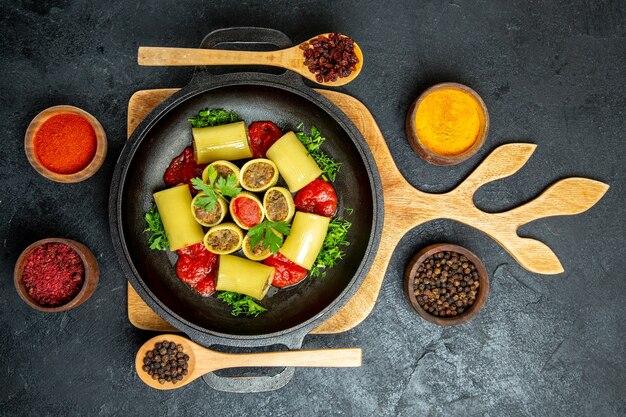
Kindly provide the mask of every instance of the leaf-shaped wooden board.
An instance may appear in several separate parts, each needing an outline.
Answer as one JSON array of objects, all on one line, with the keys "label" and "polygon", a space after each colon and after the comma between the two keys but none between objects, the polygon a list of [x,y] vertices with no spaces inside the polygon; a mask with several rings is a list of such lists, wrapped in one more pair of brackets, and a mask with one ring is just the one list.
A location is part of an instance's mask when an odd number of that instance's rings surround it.
[{"label": "leaf-shaped wooden board", "polygon": [[[550,248],[538,240],[519,237],[517,231],[520,226],[534,220],[550,216],[578,214],[592,207],[607,191],[609,185],[596,181],[583,178],[569,178],[556,182],[535,199],[521,206],[503,213],[487,213],[480,210],[473,204],[473,196],[477,189],[489,182],[512,175],[524,166],[535,150],[536,145],[523,143],[506,144],[496,148],[455,190],[442,194],[430,194],[418,190],[408,183],[397,168],[380,130],[368,109],[359,101],[342,93],[326,90],[316,90],[343,110],[351,119],[362,133],[372,151],[382,180],[384,195],[384,222],[381,241],[369,274],[353,298],[337,313],[311,333],[339,333],[353,328],[368,316],[375,304],[391,257],[400,239],[410,230],[426,222],[442,218],[456,220],[482,231],[502,245],[522,266],[530,271],[543,274],[555,274],[563,271],[560,261]],[[128,134],[159,103],[178,89],[150,90],[135,93],[129,105]],[[130,286],[128,290],[129,319],[138,327],[150,330],[175,331],[146,305]]]}]

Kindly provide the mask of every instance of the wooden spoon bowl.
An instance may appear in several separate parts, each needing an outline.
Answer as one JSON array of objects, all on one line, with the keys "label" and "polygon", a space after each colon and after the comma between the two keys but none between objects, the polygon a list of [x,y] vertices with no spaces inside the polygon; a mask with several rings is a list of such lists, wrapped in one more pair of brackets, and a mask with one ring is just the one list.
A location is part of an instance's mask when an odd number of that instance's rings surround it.
[{"label": "wooden spoon bowl", "polygon": [[[430,322],[442,326],[451,326],[466,323],[475,317],[483,307],[486,301],[489,290],[489,278],[485,267],[481,260],[472,252],[465,248],[454,244],[441,243],[428,246],[419,251],[410,261],[405,271],[404,280],[404,289],[405,295],[413,308],[421,317]],[[456,252],[468,258],[475,265],[479,278],[479,286],[475,301],[468,309],[461,314],[453,317],[441,317],[432,315],[419,304],[414,293],[414,279],[420,265],[433,254],[443,251]]]},{"label": "wooden spoon bowl", "polygon": [[[182,387],[199,378],[209,372],[221,369],[243,367],[284,367],[288,366],[301,367],[361,367],[361,349],[328,349],[305,351],[307,350],[242,354],[231,354],[214,351],[197,344],[182,336],[173,334],[164,334],[152,338],[145,342],[138,350],[135,361],[136,371],[142,381],[153,388],[161,390],[170,390]],[[171,382],[159,383],[158,379],[153,379],[143,368],[143,361],[148,351],[154,349],[156,344],[165,340],[182,345],[184,353],[188,355],[187,368],[188,374],[175,384]]]},{"label": "wooden spoon bowl", "polygon": [[[68,105],[58,105],[46,109],[41,112],[32,120],[27,129],[24,143],[25,151],[28,161],[39,174],[51,180],[62,183],[76,183],[87,179],[94,175],[102,165],[105,159],[107,151],[107,140],[105,132],[99,121],[93,116],[87,112],[79,108]],[[61,174],[50,170],[42,164],[36,154],[34,147],[34,140],[38,130],[48,119],[54,116],[67,113],[80,115],[89,122],[94,130],[96,137],[96,150],[94,156],[88,165],[81,170],[71,174]]]},{"label": "wooden spoon bowl", "polygon": [[359,60],[354,71],[348,76],[332,81],[320,83],[316,79],[315,75],[305,66],[303,51],[300,47],[320,36],[328,36],[329,32],[314,37],[298,45],[285,49],[266,52],[184,48],[154,47],[139,47],[138,54],[138,64],[145,66],[205,66],[228,65],[264,65],[284,68],[295,72],[316,83],[333,87],[345,85],[353,80],[360,74],[363,64],[363,53],[355,41],[354,50]]}]

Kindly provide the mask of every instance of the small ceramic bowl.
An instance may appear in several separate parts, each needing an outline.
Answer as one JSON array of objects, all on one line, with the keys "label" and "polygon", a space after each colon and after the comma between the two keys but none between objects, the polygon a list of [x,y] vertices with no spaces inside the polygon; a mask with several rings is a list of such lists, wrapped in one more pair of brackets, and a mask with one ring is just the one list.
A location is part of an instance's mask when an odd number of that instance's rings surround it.
[{"label": "small ceramic bowl", "polygon": [[[107,140],[105,132],[102,126],[96,118],[87,112],[79,108],[68,105],[58,105],[46,109],[41,112],[32,120],[27,129],[24,143],[26,156],[29,162],[39,174],[51,180],[62,183],[76,183],[87,179],[94,175],[102,165],[105,159],[107,151]],[[39,160],[34,149],[34,140],[37,132],[44,122],[46,122],[50,117],[68,113],[80,115],[90,123],[94,130],[96,137],[97,144],[95,154],[91,162],[80,171],[70,174],[62,174],[54,172],[45,167]]]},{"label": "small ceramic bowl", "polygon": [[[472,89],[462,84],[448,82],[435,85],[429,88],[420,95],[412,104],[407,115],[405,126],[406,135],[410,145],[418,155],[431,164],[442,166],[449,166],[458,164],[468,159],[477,153],[483,145],[487,136],[489,128],[489,116],[487,108],[481,97]],[[433,92],[442,89],[454,89],[462,91],[471,95],[478,103],[482,110],[484,122],[476,140],[473,145],[464,152],[460,154],[452,155],[443,155],[432,151],[423,145],[417,132],[415,124],[415,116],[419,106],[426,96]]]},{"label": "small ceramic bowl", "polygon": [[[487,272],[484,265],[477,256],[466,248],[456,245],[443,243],[428,246],[419,251],[410,261],[405,271],[404,280],[404,291],[407,299],[413,308],[421,317],[430,322],[442,326],[450,326],[462,324],[467,322],[474,318],[483,307],[486,301],[489,290],[489,280]],[[420,265],[433,254],[443,251],[449,251],[458,253],[468,258],[475,265],[479,278],[479,283],[478,292],[474,304],[460,315],[452,317],[441,317],[432,315],[421,307],[418,302],[414,293],[414,279]]]},{"label": "small ceramic bowl", "polygon": [[[79,306],[92,296],[95,290],[99,281],[99,269],[97,261],[92,252],[85,246],[80,243],[73,240],[60,238],[47,238],[36,242],[27,247],[21,254],[16,263],[14,271],[14,283],[17,291],[21,298],[31,307],[37,310],[45,312],[63,312]],[[78,253],[84,265],[85,274],[83,284],[80,290],[75,297],[65,304],[57,307],[47,307],[39,305],[35,300],[30,297],[22,279],[23,273],[28,255],[36,248],[47,243],[62,243],[68,245]]]}]

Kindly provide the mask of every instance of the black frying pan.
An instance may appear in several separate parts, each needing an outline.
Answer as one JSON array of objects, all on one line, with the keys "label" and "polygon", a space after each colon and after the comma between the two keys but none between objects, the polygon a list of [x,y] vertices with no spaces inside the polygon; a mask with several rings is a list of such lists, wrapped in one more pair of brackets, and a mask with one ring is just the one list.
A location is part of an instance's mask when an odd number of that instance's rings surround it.
[{"label": "black frying pan", "polygon": [[[199,68],[188,85],[156,108],[137,128],[119,157],[112,181],[109,208],[113,244],[125,274],[142,299],[164,319],[199,343],[208,347],[215,344],[246,347],[282,344],[292,349],[299,348],[305,335],[331,316],[349,300],[366,276],[377,249],[382,226],[383,210],[380,179],[369,149],[358,131],[346,115],[330,102],[306,86],[297,74],[289,72],[279,75],[245,72],[216,75]],[[201,297],[177,278],[174,266],[175,254],[148,249],[143,216],[153,203],[152,192],[164,189],[163,174],[170,161],[191,143],[191,130],[188,118],[204,107],[233,109],[248,123],[257,120],[272,120],[285,130],[293,129],[300,120],[308,127],[315,124],[328,139],[323,149],[343,164],[334,184],[340,200],[339,212],[352,221],[346,257],[323,278],[307,279],[298,285],[285,289],[272,288],[262,303],[269,311],[255,318],[233,317],[225,304],[213,297]],[[271,44],[278,48],[291,47],[291,41],[281,32],[257,28],[236,28],[213,32],[204,39],[201,47],[212,48],[221,44],[239,42]],[[237,391],[259,391],[259,387],[252,389],[226,383],[213,375],[215,388]],[[281,386],[289,380],[290,374],[272,382]],[[345,207],[354,208],[354,214],[341,213]],[[268,381],[261,382],[267,388]]]}]

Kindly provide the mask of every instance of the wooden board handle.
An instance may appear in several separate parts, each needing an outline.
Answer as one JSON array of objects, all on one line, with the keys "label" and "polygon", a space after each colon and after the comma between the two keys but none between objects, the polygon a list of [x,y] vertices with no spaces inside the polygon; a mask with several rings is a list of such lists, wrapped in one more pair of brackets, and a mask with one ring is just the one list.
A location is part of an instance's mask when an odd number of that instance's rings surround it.
[{"label": "wooden board handle", "polygon": [[506,212],[493,214],[502,221],[494,222],[494,226],[499,224],[508,225],[508,229],[493,227],[488,233],[504,247],[522,266],[533,272],[545,274],[554,274],[563,272],[563,268],[557,257],[548,246],[536,240],[529,238],[521,238],[517,233],[518,228],[532,221],[543,218],[560,215],[573,215],[581,213],[589,209],[599,201],[609,188],[605,183],[583,178],[568,178],[557,182],[549,187],[539,196],[533,200],[521,206]]},{"label": "wooden board handle", "polygon": [[405,219],[404,228],[414,227],[427,221],[442,218],[456,220],[482,231],[494,239],[504,248],[525,268],[530,271],[543,274],[554,274],[563,272],[563,268],[557,257],[548,246],[534,239],[520,237],[517,233],[519,227],[534,220],[550,216],[579,214],[593,206],[607,191],[608,185],[593,180],[582,178],[569,178],[559,181],[548,188],[537,198],[517,208],[502,213],[487,213],[477,208],[473,202],[473,195],[481,186],[489,182],[512,175],[524,165],[535,150],[536,145],[520,143],[503,145],[497,148],[455,189],[445,194],[429,194],[411,188],[390,194],[402,209],[403,214],[399,214],[397,218]]},{"label": "wooden board handle", "polygon": [[589,179],[572,177],[561,180],[548,187],[543,193],[533,200],[508,212],[508,217],[518,220],[518,227],[522,225],[541,218],[560,215],[573,215],[582,213],[596,204],[608,190],[609,186],[601,182]]},{"label": "wooden board handle", "polygon": [[463,192],[471,197],[481,186],[498,179],[504,178],[514,174],[525,165],[536,149],[536,145],[528,143],[503,144],[491,152],[486,159],[457,187],[456,192]]}]

